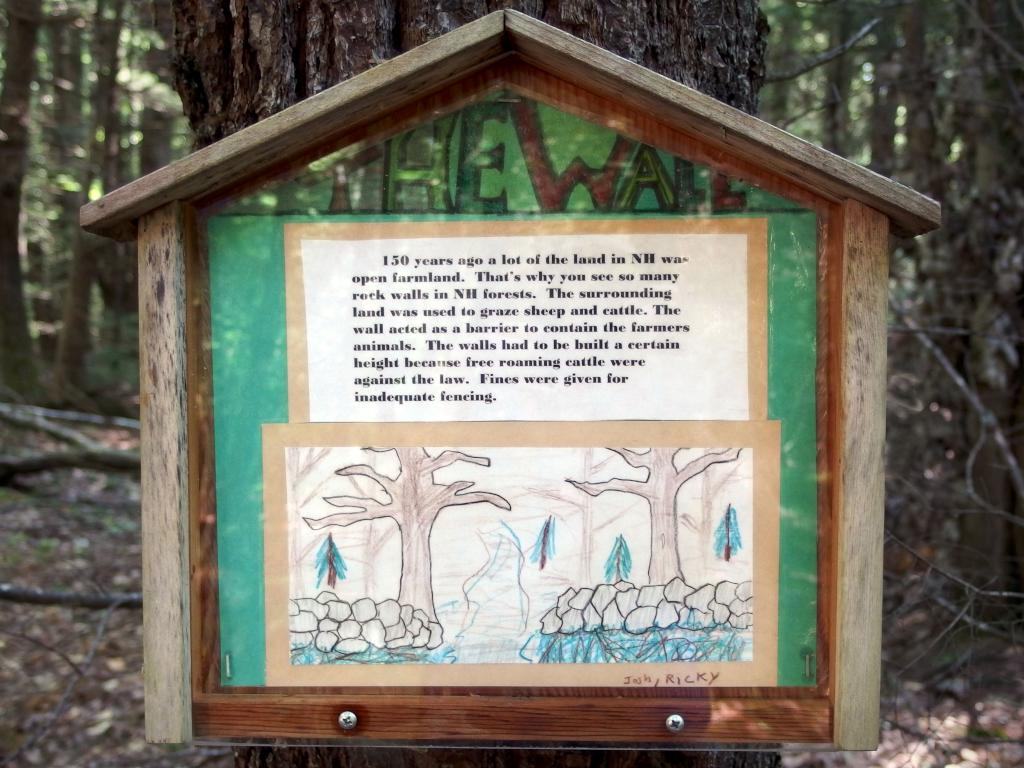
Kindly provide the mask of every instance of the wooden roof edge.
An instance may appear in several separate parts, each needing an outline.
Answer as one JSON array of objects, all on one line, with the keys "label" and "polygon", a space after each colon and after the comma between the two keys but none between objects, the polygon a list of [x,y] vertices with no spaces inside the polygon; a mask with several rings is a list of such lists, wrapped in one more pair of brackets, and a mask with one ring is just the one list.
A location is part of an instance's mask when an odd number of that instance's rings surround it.
[{"label": "wooden roof edge", "polygon": [[327,89],[81,207],[80,223],[87,231],[121,240],[134,239],[138,217],[172,200],[188,200],[235,184],[263,165],[308,151],[327,134],[382,114],[416,98],[419,88],[460,74],[512,50],[545,70],[630,101],[651,103],[729,152],[746,152],[781,175],[833,197],[851,197],[888,215],[897,234],[917,235],[941,226],[941,209],[939,203],[899,183],[797,137],[777,127],[520,12],[507,10],[494,12]]}]

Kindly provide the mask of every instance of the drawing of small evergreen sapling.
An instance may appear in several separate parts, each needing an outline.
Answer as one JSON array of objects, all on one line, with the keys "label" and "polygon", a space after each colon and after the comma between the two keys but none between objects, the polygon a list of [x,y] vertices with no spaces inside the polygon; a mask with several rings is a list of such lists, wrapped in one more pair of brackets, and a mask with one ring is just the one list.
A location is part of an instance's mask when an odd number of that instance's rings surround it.
[{"label": "drawing of small evergreen sapling", "polygon": [[330,532],[316,553],[317,582],[315,587],[319,588],[325,577],[329,587],[334,588],[338,580],[346,579],[347,566],[337,546],[333,540],[333,536]]},{"label": "drawing of small evergreen sapling", "polygon": [[737,512],[733,505],[729,504],[715,532],[714,541],[714,549],[717,557],[729,562],[732,556],[742,548],[742,542],[737,519]]},{"label": "drawing of small evergreen sapling", "polygon": [[543,570],[548,560],[554,556],[555,552],[555,521],[553,516],[548,516],[539,533],[532,549],[530,559],[532,563],[539,563],[539,569]]},{"label": "drawing of small evergreen sapling", "polygon": [[616,538],[604,566],[604,579],[606,583],[614,583],[628,579],[632,568],[632,560],[630,550],[624,537],[620,534]]}]

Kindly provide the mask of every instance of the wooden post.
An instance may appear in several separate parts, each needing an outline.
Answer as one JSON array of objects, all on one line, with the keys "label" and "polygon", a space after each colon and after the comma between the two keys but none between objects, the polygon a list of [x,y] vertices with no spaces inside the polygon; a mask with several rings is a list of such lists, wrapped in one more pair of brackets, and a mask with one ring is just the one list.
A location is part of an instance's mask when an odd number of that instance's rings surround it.
[{"label": "wooden post", "polygon": [[192,740],[189,642],[188,541],[188,467],[186,401],[186,343],[185,216],[181,204],[172,202],[142,217],[139,227],[139,281],[142,525],[145,721],[148,742],[180,743]]},{"label": "wooden post", "polygon": [[879,743],[879,697],[881,666],[882,555],[884,522],[884,453],[886,381],[886,335],[889,229],[887,217],[860,203],[847,200],[842,209],[843,250],[842,255],[842,333],[840,337],[840,457],[837,520],[838,539],[837,608],[835,637],[837,642],[834,682],[834,744],[838,749],[873,750]]}]

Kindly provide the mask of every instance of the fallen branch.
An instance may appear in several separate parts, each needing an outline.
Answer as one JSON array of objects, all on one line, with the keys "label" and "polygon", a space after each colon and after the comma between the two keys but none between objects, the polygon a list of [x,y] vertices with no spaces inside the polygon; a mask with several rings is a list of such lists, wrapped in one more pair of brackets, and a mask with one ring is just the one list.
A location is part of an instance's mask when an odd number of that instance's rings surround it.
[{"label": "fallen branch", "polygon": [[100,427],[117,428],[139,431],[141,423],[137,419],[80,412],[78,411],[61,410],[36,406],[0,402],[0,409],[7,408],[13,408],[24,413],[39,416],[57,421],[88,424]]},{"label": "fallen branch", "polygon": [[140,464],[138,452],[110,448],[83,433],[52,421],[47,417],[45,409],[40,409],[0,402],[0,420],[19,428],[43,433],[71,446],[69,449],[45,453],[35,453],[22,456],[0,455],[0,485],[8,484],[17,476],[58,469],[81,468],[111,471],[138,472]]},{"label": "fallen branch", "polygon": [[26,430],[41,432],[60,441],[85,449],[93,449],[100,446],[95,440],[77,431],[55,423],[43,416],[28,410],[23,406],[14,405],[7,403],[0,403],[0,419],[13,426]]},{"label": "fallen branch", "polygon": [[22,456],[0,456],[0,486],[7,485],[17,476],[59,469],[77,468],[124,472],[138,472],[140,468],[140,457],[137,451],[124,451],[98,447],[90,449],[81,448],[47,453],[39,453]]},{"label": "fallen branch", "polygon": [[142,606],[142,594],[137,592],[127,593],[101,593],[95,594],[46,590],[30,587],[21,587],[11,584],[0,583],[0,601],[4,601],[36,605],[51,605],[92,609],[110,609],[114,608],[137,609]]}]

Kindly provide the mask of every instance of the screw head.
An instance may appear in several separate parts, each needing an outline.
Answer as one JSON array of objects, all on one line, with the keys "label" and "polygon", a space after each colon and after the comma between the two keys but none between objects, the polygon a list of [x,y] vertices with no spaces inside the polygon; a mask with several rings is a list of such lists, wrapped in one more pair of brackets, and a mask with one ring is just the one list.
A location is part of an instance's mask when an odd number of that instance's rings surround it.
[{"label": "screw head", "polygon": [[679,714],[674,713],[667,717],[665,723],[667,730],[673,733],[678,733],[683,730],[685,723],[684,718]]},{"label": "screw head", "polygon": [[338,717],[338,723],[343,730],[353,730],[357,726],[358,718],[354,712],[346,710],[341,713]]}]

